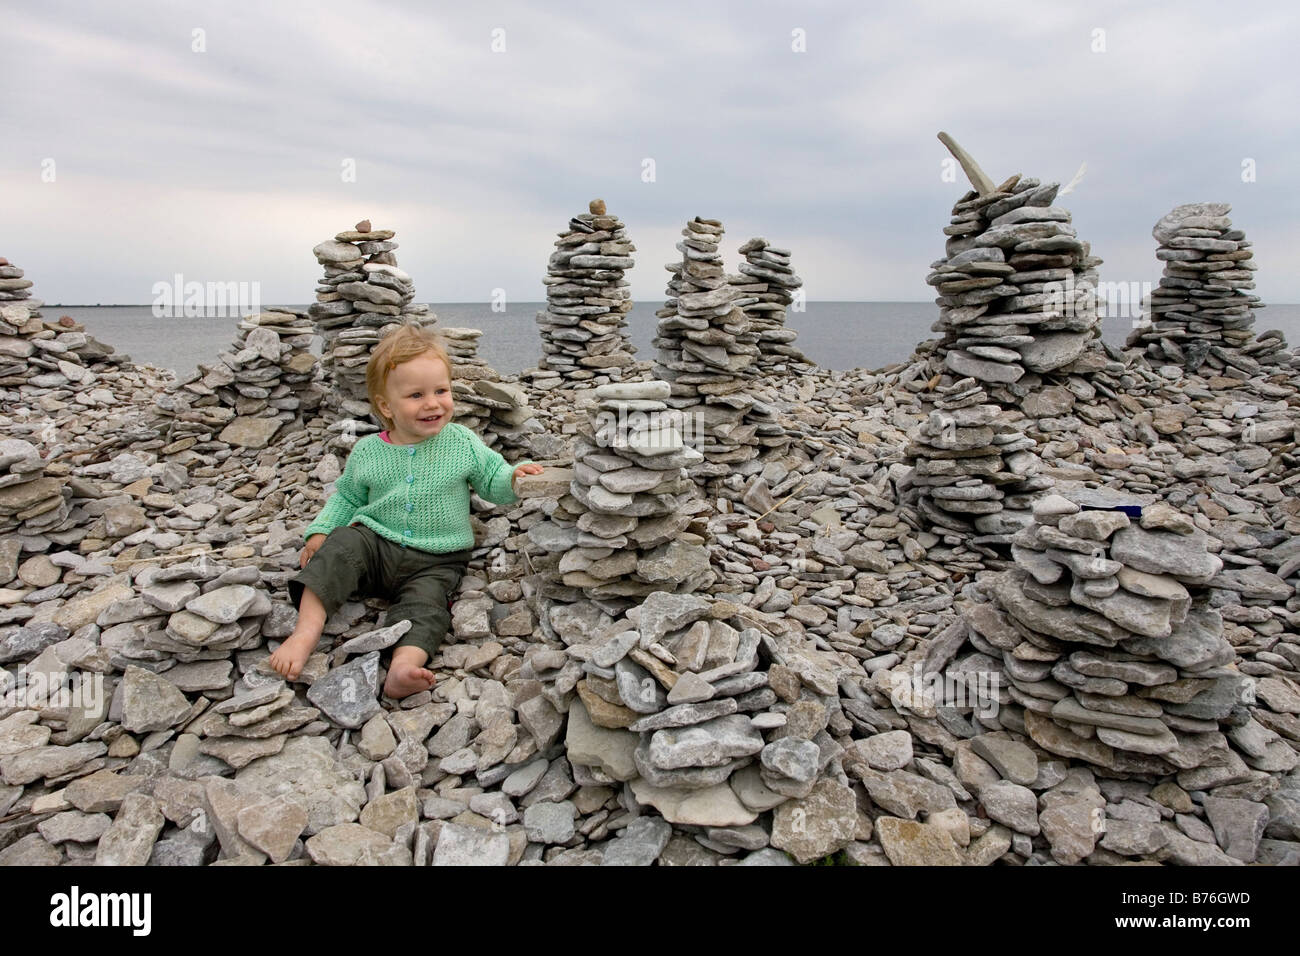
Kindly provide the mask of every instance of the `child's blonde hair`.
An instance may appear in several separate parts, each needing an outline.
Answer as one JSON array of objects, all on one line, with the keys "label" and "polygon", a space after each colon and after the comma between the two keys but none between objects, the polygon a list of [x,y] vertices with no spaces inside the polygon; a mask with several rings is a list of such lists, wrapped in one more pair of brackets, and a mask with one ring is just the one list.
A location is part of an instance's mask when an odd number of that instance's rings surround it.
[{"label": "child's blonde hair", "polygon": [[453,366],[439,335],[431,329],[408,322],[401,324],[383,336],[374,349],[367,365],[366,374],[367,391],[373,412],[389,430],[393,427],[393,422],[378,410],[376,398],[385,394],[389,374],[396,366],[430,353],[445,364],[449,377],[453,374]]}]

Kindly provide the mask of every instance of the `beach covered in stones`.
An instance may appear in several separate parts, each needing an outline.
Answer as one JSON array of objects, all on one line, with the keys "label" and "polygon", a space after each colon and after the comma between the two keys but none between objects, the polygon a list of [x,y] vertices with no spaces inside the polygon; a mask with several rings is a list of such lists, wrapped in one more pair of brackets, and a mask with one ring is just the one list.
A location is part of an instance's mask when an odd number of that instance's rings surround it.
[{"label": "beach covered in stones", "polygon": [[[1041,285],[1098,269],[1049,185],[1018,176],[996,186],[965,156],[975,189],[959,200],[930,280],[939,294],[937,337],[886,369],[830,372],[804,362],[792,345],[798,314],[749,326],[745,300],[785,304],[796,285],[785,249],[728,277],[769,243],[723,244],[718,220],[690,220],[668,290],[657,361],[635,361],[599,328],[597,355],[622,354],[618,377],[572,378],[585,353],[544,324],[572,363],[562,374],[498,376],[475,358],[475,330],[451,331],[459,410],[511,459],[543,462],[514,507],[476,506],[476,549],[453,606],[453,632],[433,661],[437,687],[398,703],[381,697],[385,654],[405,626],[385,627],[383,599],[354,600],[337,611],[299,681],[285,684],[266,659],[296,621],[284,586],[353,440],[378,427],[357,408],[359,360],[388,317],[436,326],[436,316],[412,307],[413,281],[396,267],[391,234],[352,229],[318,247],[320,315],[270,311],[233,323],[232,349],[188,380],[129,361],[68,320],[50,320],[6,261],[0,303],[0,579],[0,864],[786,865],[832,858],[861,865],[1293,865],[1300,861],[1300,454],[1300,360],[1270,332],[1255,336],[1218,289],[1172,284],[1212,303],[1181,324],[1174,308],[1126,351],[1103,344],[1086,295],[1068,315],[1045,309]],[[1162,219],[1159,246],[1244,260],[1223,207]],[[33,686],[93,687],[105,690],[93,706],[31,700]],[[1216,244],[1174,242],[1178,229],[1214,231]],[[324,363],[305,349],[312,324],[328,341]],[[689,415],[703,408],[703,441],[683,441]],[[600,314],[621,314],[602,275]],[[618,430],[634,414],[658,426]]]}]

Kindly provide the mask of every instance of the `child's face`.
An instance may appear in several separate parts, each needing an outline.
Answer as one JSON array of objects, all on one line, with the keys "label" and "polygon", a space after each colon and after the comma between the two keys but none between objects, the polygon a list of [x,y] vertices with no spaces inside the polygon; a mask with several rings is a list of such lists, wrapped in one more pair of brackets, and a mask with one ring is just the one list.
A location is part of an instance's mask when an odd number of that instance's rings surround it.
[{"label": "child's face", "polygon": [[414,443],[435,436],[451,420],[454,406],[449,370],[446,364],[430,352],[398,365],[389,374],[384,395],[376,396],[376,405],[382,414],[393,421],[394,438],[403,443]]}]

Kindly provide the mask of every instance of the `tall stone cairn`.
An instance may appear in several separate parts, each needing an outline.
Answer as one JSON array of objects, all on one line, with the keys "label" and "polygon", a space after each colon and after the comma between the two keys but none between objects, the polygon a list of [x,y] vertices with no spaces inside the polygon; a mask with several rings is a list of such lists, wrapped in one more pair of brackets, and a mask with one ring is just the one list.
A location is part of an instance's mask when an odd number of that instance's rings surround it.
[{"label": "tall stone cairn", "polygon": [[547,289],[547,309],[537,314],[544,354],[533,377],[538,388],[585,386],[620,381],[623,369],[633,364],[635,349],[626,336],[626,314],[633,308],[625,272],[633,266],[635,246],[628,240],[624,225],[616,216],[607,214],[604,200],[596,199],[589,204],[589,212],[570,219],[567,231],[559,233],[543,282]]},{"label": "tall stone cairn", "polygon": [[1155,223],[1152,234],[1159,244],[1156,257],[1165,262],[1163,276],[1149,299],[1150,323],[1133,328],[1126,345],[1143,348],[1150,360],[1160,364],[1179,364],[1195,371],[1206,365],[1219,372],[1235,363],[1225,351],[1247,348],[1253,338],[1254,310],[1264,307],[1258,296],[1245,291],[1255,288],[1252,245],[1241,230],[1232,228],[1228,203],[1192,203],[1178,206]]},{"label": "tall stone cairn", "polygon": [[1078,239],[1068,209],[1053,205],[1060,185],[1014,175],[996,188],[960,148],[941,133],[941,138],[966,166],[978,188],[967,193],[953,207],[944,258],[934,262],[927,283],[937,288],[940,317],[933,329],[942,334],[933,350],[943,367],[960,377],[971,376],[985,386],[996,401],[1011,405],[1046,382],[1044,375],[1097,370],[1105,364],[1105,355],[1099,352],[1101,331],[1096,305],[1097,266],[1103,261],[1092,255],[1089,243]]},{"label": "tall stone cairn", "polygon": [[[751,331],[744,311],[735,304],[736,290],[724,273],[719,247],[724,230],[720,221],[697,218],[688,221],[676,248],[683,253],[681,261],[664,266],[672,273],[664,307],[658,311],[658,334],[653,343],[658,349],[655,374],[672,385],[668,404],[687,413],[688,438],[706,459],[690,470],[693,479],[723,477],[759,455],[758,426],[744,421],[755,405],[751,392],[759,353],[757,333]],[[784,429],[771,425],[784,436]]]},{"label": "tall stone cairn", "polygon": [[[702,537],[686,532],[699,497],[684,468],[700,459],[700,453],[684,443],[676,424],[681,418],[665,404],[671,388],[663,381],[600,385],[575,438],[573,475],[568,494],[560,497],[548,521],[535,523],[528,532],[533,543],[547,552],[560,555],[556,570],[571,598],[599,602],[606,608],[625,608],[655,591],[690,592],[707,587],[715,578]],[[555,627],[548,615],[543,628]]]},{"label": "tall stone cairn", "polygon": [[744,310],[752,331],[757,334],[760,353],[756,366],[764,374],[789,373],[791,364],[811,364],[805,355],[793,345],[799,333],[785,326],[787,308],[793,301],[793,290],[800,288],[803,283],[790,266],[791,255],[789,250],[772,247],[765,238],[755,237],[743,244],[738,250],[745,260],[739,267],[740,275],[732,280],[738,295],[735,304]]},{"label": "tall stone cairn", "polygon": [[331,417],[355,419],[373,431],[379,428],[372,420],[365,382],[365,368],[374,344],[380,339],[383,328],[394,323],[435,324],[436,317],[425,304],[413,303],[415,288],[410,276],[397,267],[393,230],[373,230],[369,221],[362,221],[355,230],[344,231],[312,249],[324,272],[316,291],[316,301],[308,310],[325,342],[321,362],[330,390],[325,404]]}]

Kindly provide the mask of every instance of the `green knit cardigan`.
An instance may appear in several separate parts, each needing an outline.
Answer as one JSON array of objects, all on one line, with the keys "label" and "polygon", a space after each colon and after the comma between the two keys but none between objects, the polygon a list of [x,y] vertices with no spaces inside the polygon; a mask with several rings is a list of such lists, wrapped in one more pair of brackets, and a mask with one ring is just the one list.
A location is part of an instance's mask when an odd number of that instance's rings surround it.
[{"label": "green knit cardigan", "polygon": [[445,553],[472,548],[475,540],[470,522],[470,486],[482,499],[495,504],[513,504],[517,499],[512,484],[514,468],[467,427],[451,422],[429,439],[410,445],[392,444],[374,433],[357,440],[321,514],[305,529],[304,539],[359,521],[381,536],[400,545],[434,553]]}]

